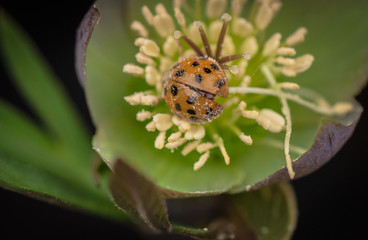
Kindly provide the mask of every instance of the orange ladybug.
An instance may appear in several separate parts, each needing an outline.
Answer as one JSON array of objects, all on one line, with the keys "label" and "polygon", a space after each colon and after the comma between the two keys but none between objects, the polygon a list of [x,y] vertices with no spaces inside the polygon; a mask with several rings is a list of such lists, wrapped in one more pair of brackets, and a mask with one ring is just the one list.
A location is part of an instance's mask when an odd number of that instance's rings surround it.
[{"label": "orange ladybug", "polygon": [[199,124],[211,121],[219,116],[223,110],[223,106],[215,101],[216,96],[227,98],[229,90],[228,80],[224,70],[230,69],[225,63],[246,56],[246,54],[238,54],[225,57],[220,57],[223,43],[226,32],[227,22],[232,18],[223,18],[224,22],[219,37],[217,44],[216,54],[213,55],[208,41],[206,35],[200,22],[194,22],[198,28],[201,36],[206,54],[204,54],[200,48],[185,35],[178,31],[174,34],[177,39],[181,38],[197,53],[196,57],[180,59],[171,69],[163,83],[163,98],[173,113],[190,122]]}]

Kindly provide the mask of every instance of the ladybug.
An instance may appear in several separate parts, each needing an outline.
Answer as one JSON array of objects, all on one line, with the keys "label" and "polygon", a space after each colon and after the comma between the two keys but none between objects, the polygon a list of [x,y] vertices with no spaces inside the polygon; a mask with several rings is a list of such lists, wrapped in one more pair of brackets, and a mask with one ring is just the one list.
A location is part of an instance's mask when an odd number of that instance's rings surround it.
[{"label": "ladybug", "polygon": [[245,56],[247,54],[238,54],[225,57],[220,57],[223,43],[229,18],[224,18],[224,23],[222,27],[217,45],[216,54],[213,55],[208,41],[206,35],[200,22],[193,23],[198,27],[204,47],[205,53],[193,42],[181,32],[177,31],[173,34],[177,39],[182,38],[198,55],[194,57],[181,59],[171,68],[163,82],[163,98],[172,112],[191,123],[195,123],[200,124],[209,122],[218,117],[222,113],[224,106],[214,101],[217,96],[225,98],[228,96],[229,88],[228,79],[224,71],[230,69],[225,63]]}]

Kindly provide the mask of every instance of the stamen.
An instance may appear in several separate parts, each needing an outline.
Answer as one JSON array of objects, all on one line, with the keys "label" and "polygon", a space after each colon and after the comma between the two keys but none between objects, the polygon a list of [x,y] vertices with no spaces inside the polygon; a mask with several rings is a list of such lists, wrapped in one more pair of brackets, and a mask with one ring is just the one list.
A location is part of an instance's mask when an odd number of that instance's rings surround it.
[{"label": "stamen", "polygon": [[215,58],[217,60],[221,56],[221,52],[223,47],[224,40],[227,28],[228,23],[231,19],[231,16],[229,14],[225,13],[224,15],[223,13],[222,20],[224,21],[223,24],[219,37],[217,42],[217,46]]},{"label": "stamen", "polygon": [[181,152],[182,155],[185,156],[187,155],[195,149],[197,149],[195,148],[199,145],[200,141],[201,140],[197,140],[190,142],[184,146],[183,150]]},{"label": "stamen", "polygon": [[158,3],[155,8],[156,14],[161,15],[168,14],[165,7],[162,3]]},{"label": "stamen", "polygon": [[208,159],[210,155],[209,156],[209,151],[206,152],[206,153],[201,156],[197,162],[195,162],[193,167],[194,171],[196,171],[200,169],[205,163]]},{"label": "stamen", "polygon": [[282,88],[292,90],[297,90],[301,87],[298,84],[290,82],[283,82],[277,85],[280,86]]},{"label": "stamen", "polygon": [[225,164],[228,165],[230,164],[230,158],[228,154],[227,153],[226,149],[224,145],[223,139],[217,135],[215,135],[214,138],[216,142],[219,147],[222,154],[224,158]]},{"label": "stamen", "polygon": [[204,55],[200,49],[195,43],[182,33],[179,31],[175,31],[174,34],[174,38],[178,39],[182,38],[197,54],[199,56],[204,56]]},{"label": "stamen", "polygon": [[153,65],[155,65],[155,61],[153,59],[141,52],[137,53],[135,56],[137,61],[142,64]]},{"label": "stamen", "polygon": [[134,105],[145,105],[154,106],[158,104],[159,99],[157,96],[146,94],[148,93],[141,92],[137,92],[132,95],[124,97],[124,98],[129,104]]},{"label": "stamen", "polygon": [[208,18],[217,18],[225,11],[227,4],[227,0],[210,0],[207,2],[206,9],[206,14]]},{"label": "stamen", "polygon": [[265,43],[264,48],[262,52],[263,56],[267,56],[271,54],[276,51],[280,44],[281,37],[282,37],[280,33],[276,33],[272,36],[271,36],[269,40]]},{"label": "stamen", "polygon": [[131,29],[136,32],[139,36],[144,37],[148,37],[148,31],[144,26],[143,24],[138,21],[133,21],[131,24]]},{"label": "stamen", "polygon": [[201,38],[206,52],[207,56],[212,57],[213,57],[212,54],[211,48],[206,35],[203,29],[202,24],[203,26],[202,22],[198,21],[195,21],[194,24],[198,29],[200,33]]},{"label": "stamen", "polygon": [[151,118],[152,117],[152,113],[148,111],[142,110],[141,111],[137,113],[136,118],[139,121],[144,121]]},{"label": "stamen", "polygon": [[237,15],[238,17],[243,9],[244,4],[248,1],[246,0],[233,0],[232,3],[231,8],[232,6],[231,10],[232,8],[232,14],[237,17]]},{"label": "stamen", "polygon": [[192,125],[190,130],[185,133],[185,137],[187,140],[191,140],[193,139],[198,140],[202,139],[205,135],[205,128],[201,125]]},{"label": "stamen", "polygon": [[281,131],[285,128],[285,120],[283,116],[282,116],[278,113],[270,109],[262,109],[259,113],[258,117],[256,119],[257,123],[262,126],[265,130],[267,130],[271,132],[277,133]]},{"label": "stamen", "polygon": [[182,134],[183,133],[179,131],[174,133],[173,133],[169,136],[168,141],[169,142],[173,142],[177,141],[181,136]]},{"label": "stamen", "polygon": [[160,59],[160,63],[159,70],[161,73],[165,73],[171,66],[172,68],[173,63],[171,59],[171,58],[164,56],[166,57],[161,57]]},{"label": "stamen", "polygon": [[223,24],[224,23],[218,20],[215,21],[213,21],[209,26],[209,37],[210,41],[215,42],[216,42],[221,31],[221,29]]},{"label": "stamen", "polygon": [[162,37],[166,37],[172,34],[175,30],[175,25],[173,20],[172,17],[168,14],[167,13],[165,8],[162,4],[158,4],[157,6],[156,4],[156,11],[158,15],[154,16],[153,21],[153,25],[158,34]]},{"label": "stamen", "polygon": [[165,146],[166,148],[171,149],[175,149],[183,145],[187,140],[185,138],[181,138],[177,140],[176,141],[167,143]]},{"label": "stamen", "polygon": [[133,64],[125,64],[123,68],[123,72],[133,75],[138,76],[143,76],[144,72],[144,69],[140,67]]},{"label": "stamen", "polygon": [[153,19],[154,17],[152,13],[146,5],[142,7],[142,13],[146,21],[149,25],[153,25]]},{"label": "stamen", "polygon": [[245,18],[236,18],[232,24],[232,32],[237,35],[241,37],[245,37],[251,34],[254,30],[254,28],[252,24],[244,19]]},{"label": "stamen", "polygon": [[286,130],[284,148],[284,152],[286,159],[286,166],[288,170],[289,175],[291,179],[294,179],[295,173],[292,166],[292,161],[290,155],[290,141],[292,130],[292,124],[290,111],[286,98],[280,98],[281,104],[282,104],[282,108],[281,110],[283,113],[286,119]]},{"label": "stamen", "polygon": [[154,132],[156,129],[156,123],[153,121],[150,122],[145,126],[146,130],[150,132]]},{"label": "stamen", "polygon": [[169,114],[162,114],[160,113],[153,116],[153,121],[157,124],[155,125],[157,129],[157,130],[161,131],[165,131],[171,128],[173,124],[173,122],[171,120],[171,115]]},{"label": "stamen", "polygon": [[290,66],[295,64],[295,59],[290,58],[278,57],[277,57],[275,61],[279,64],[287,66]]},{"label": "stamen", "polygon": [[282,73],[287,76],[291,77],[295,77],[297,74],[305,71],[310,68],[314,60],[314,58],[313,56],[309,54],[306,54],[302,56],[295,59],[295,64],[291,66],[286,66],[281,69]]},{"label": "stamen", "polygon": [[288,56],[295,56],[296,54],[296,52],[294,48],[284,47],[280,47],[282,48],[278,48],[276,52],[277,55]]},{"label": "stamen", "polygon": [[252,145],[253,142],[252,138],[248,135],[243,134],[245,133],[241,133],[239,136],[239,137],[241,140],[242,141],[246,144],[248,145]]},{"label": "stamen", "polygon": [[217,144],[214,144],[210,142],[205,142],[207,143],[201,143],[201,144],[197,146],[196,150],[198,151],[196,152],[202,153],[207,151],[217,146],[215,145]]},{"label": "stamen", "polygon": [[335,104],[332,108],[332,110],[335,114],[340,115],[345,115],[347,113],[352,111],[354,107],[353,106],[351,103],[347,102],[339,102]]},{"label": "stamen", "polygon": [[253,36],[251,37],[250,37],[246,40],[243,43],[241,47],[241,51],[248,52],[249,52],[251,57],[256,55],[258,51],[259,47],[258,48],[258,43],[255,37]]},{"label": "stamen", "polygon": [[136,39],[134,43],[135,46],[141,47],[144,43],[144,41],[147,39],[145,38],[140,37]]},{"label": "stamen", "polygon": [[154,57],[158,57],[160,54],[160,49],[156,43],[152,40],[148,39],[145,39],[142,46],[140,47],[140,51],[147,55],[147,56]]},{"label": "stamen", "polygon": [[166,133],[166,131],[161,131],[155,140],[154,144],[155,148],[159,149],[163,149],[165,145]]},{"label": "stamen", "polygon": [[300,27],[291,35],[286,39],[285,44],[288,46],[294,46],[298,44],[303,42],[307,33],[307,29],[304,27]]},{"label": "stamen", "polygon": [[181,11],[180,8],[176,8],[178,7],[174,8],[175,14],[176,19],[179,25],[184,28],[186,25],[186,20],[184,15]]},{"label": "stamen", "polygon": [[268,2],[262,2],[262,3],[258,10],[257,14],[255,18],[255,23],[258,28],[258,29],[263,30],[269,25],[273,17],[273,13],[274,13],[273,9],[268,5]]},{"label": "stamen", "polygon": [[147,65],[145,68],[145,79],[148,84],[152,86],[154,86],[158,83],[160,82],[161,77],[156,68],[151,65]]}]

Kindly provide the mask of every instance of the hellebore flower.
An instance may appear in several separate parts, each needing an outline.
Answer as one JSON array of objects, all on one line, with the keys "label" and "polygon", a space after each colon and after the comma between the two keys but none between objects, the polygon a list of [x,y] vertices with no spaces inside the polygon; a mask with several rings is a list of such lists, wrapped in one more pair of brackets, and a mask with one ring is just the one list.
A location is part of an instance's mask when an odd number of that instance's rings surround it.
[{"label": "hellebore flower", "polygon": [[[332,36],[321,41],[319,30],[306,12],[304,18],[294,18],[302,8],[303,4],[275,1],[259,1],[252,4],[244,1],[209,1],[200,4],[187,1],[174,1],[173,5],[160,3],[112,3],[104,1],[96,4],[101,17],[93,30],[86,52],[86,69],[79,63],[79,75],[85,87],[88,101],[97,130],[93,143],[95,149],[111,168],[115,159],[119,157],[171,194],[182,196],[228,192],[234,193],[285,180],[301,177],[317,169],[330,159],[350,136],[361,113],[361,108],[352,98],[365,79],[363,75],[351,77],[341,73],[336,74],[335,65],[324,53],[329,47],[326,41],[337,41],[342,36],[334,36],[337,32],[330,30]],[[183,119],[172,112],[163,99],[165,93],[175,96],[177,91],[162,88],[170,70],[179,59],[201,55],[206,57],[218,55],[216,45],[222,45],[217,60],[226,73],[230,90],[226,98],[218,97],[214,100],[223,106],[222,112],[216,119],[200,124]],[[186,99],[176,99],[172,104],[176,113],[190,105],[191,95]],[[348,52],[333,61],[351,62]],[[341,42],[338,51],[327,50],[331,52],[343,51],[344,46]],[[116,72],[118,66],[122,66],[124,74]],[[188,110],[194,118],[198,117],[193,109]],[[89,28],[92,22],[87,17],[85,24]],[[213,108],[206,108],[207,114],[212,113]],[[201,91],[197,89],[196,94],[200,97]],[[299,23],[289,19],[301,19]],[[337,14],[330,10],[329,15]]]}]

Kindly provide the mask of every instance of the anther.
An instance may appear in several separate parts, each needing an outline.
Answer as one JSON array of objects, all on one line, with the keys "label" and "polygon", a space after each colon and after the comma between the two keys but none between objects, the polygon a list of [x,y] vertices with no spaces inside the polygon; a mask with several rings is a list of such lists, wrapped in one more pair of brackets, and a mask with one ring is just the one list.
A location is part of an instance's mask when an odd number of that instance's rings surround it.
[{"label": "anther", "polygon": [[144,69],[140,67],[133,64],[125,64],[123,68],[123,72],[133,75],[138,76],[143,76],[144,72]]},{"label": "anther", "polygon": [[139,36],[144,37],[148,37],[148,31],[143,25],[143,24],[137,21],[133,21],[131,24],[131,29],[136,32]]},{"label": "anther", "polygon": [[136,118],[139,121],[144,121],[150,119],[152,117],[152,113],[148,111],[142,110],[141,111],[137,113]]},{"label": "anther", "polygon": [[202,167],[208,159],[210,155],[209,156],[209,151],[206,152],[206,153],[201,156],[197,162],[195,162],[193,167],[194,171],[196,171]]}]

